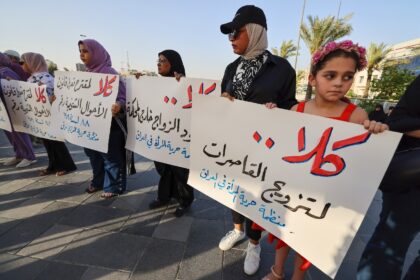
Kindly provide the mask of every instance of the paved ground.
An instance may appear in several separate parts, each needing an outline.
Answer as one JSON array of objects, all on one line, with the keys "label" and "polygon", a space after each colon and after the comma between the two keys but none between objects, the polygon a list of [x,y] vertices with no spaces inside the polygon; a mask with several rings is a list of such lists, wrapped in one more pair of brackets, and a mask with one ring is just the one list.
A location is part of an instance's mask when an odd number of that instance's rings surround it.
[{"label": "paved ground", "polygon": [[[128,178],[128,192],[120,197],[109,200],[101,200],[98,194],[89,195],[84,192],[91,176],[89,163],[81,148],[68,144],[78,168],[77,172],[60,177],[53,176],[37,177],[38,171],[47,165],[46,153],[42,146],[36,146],[38,162],[29,168],[20,169],[4,167],[2,163],[13,156],[10,145],[6,140],[4,133],[0,132],[0,279],[56,279],[60,280],[69,279],[145,279],[149,280],[184,279],[225,279],[261,279],[269,270],[274,258],[273,248],[264,241],[263,246],[261,268],[254,277],[246,277],[242,271],[246,241],[224,253],[218,249],[218,241],[232,226],[230,213],[228,209],[207,197],[197,192],[191,211],[183,217],[178,219],[173,217],[174,205],[165,209],[151,211],[147,207],[149,202],[155,197],[158,179],[152,162],[142,157],[136,156],[137,174]],[[338,274],[336,279],[355,279],[355,271],[359,257],[377,221],[380,208],[380,197],[379,192]],[[307,279],[329,279],[313,266],[307,275]],[[406,266],[414,260],[414,252],[420,248],[420,237],[410,251]],[[286,273],[290,277],[290,268]]]}]

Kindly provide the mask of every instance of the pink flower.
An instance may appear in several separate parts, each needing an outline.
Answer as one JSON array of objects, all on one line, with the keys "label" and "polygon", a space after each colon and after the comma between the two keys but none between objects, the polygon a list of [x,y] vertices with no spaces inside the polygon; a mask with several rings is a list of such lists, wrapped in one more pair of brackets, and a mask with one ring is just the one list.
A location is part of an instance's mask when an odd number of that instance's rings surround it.
[{"label": "pink flower", "polygon": [[324,51],[328,53],[336,49],[337,48],[337,44],[334,42],[330,42],[325,46],[324,50],[326,50]]},{"label": "pink flower", "polygon": [[354,45],[352,41],[350,40],[347,40],[340,42],[339,45],[345,48],[352,48]]},{"label": "pink flower", "polygon": [[314,64],[318,62],[322,56],[322,55],[321,51],[316,51],[318,52],[315,52],[312,58],[312,60],[314,63]]}]

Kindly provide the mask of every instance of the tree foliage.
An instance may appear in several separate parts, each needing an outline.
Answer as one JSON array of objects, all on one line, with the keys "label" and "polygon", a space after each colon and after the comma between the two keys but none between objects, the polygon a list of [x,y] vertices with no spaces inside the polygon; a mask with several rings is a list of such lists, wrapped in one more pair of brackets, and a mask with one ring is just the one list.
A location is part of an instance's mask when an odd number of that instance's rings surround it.
[{"label": "tree foliage", "polygon": [[[300,35],[309,50],[311,55],[318,49],[322,46],[331,41],[337,40],[351,33],[353,28],[348,22],[352,17],[352,13],[342,18],[337,19],[333,16],[329,16],[325,18],[319,18],[318,16],[312,17],[310,14],[308,17],[308,24],[303,23],[300,28]],[[308,100],[312,97],[312,88],[308,82],[306,95],[305,99]]]},{"label": "tree foliage", "polygon": [[414,80],[416,76],[410,71],[405,69],[401,69],[396,66],[386,66],[383,70],[380,78],[372,81],[371,86],[371,92],[375,93],[375,98],[387,100],[398,101],[401,97],[405,91],[408,85]]},{"label": "tree foliage", "polygon": [[284,58],[287,59],[290,57],[298,55],[297,54],[297,48],[294,44],[292,40],[288,40],[290,41],[282,41],[282,42],[279,49],[275,48],[272,48],[272,50],[273,54]]},{"label": "tree foliage", "polygon": [[367,53],[367,78],[366,85],[364,91],[363,97],[366,98],[368,97],[371,84],[372,76],[374,70],[378,70],[381,63],[384,59],[386,55],[390,52],[390,49],[383,43],[379,44],[371,43],[369,46]]}]

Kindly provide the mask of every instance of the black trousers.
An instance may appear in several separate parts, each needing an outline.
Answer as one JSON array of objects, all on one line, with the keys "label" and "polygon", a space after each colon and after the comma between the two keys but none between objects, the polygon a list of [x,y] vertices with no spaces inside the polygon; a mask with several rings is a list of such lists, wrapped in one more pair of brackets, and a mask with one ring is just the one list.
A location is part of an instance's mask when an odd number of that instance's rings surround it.
[{"label": "black trousers", "polygon": [[249,219],[237,212],[233,210],[231,210],[234,224],[243,224],[245,221],[245,231],[248,238],[257,241],[259,241],[261,237],[261,231],[252,229],[252,227],[253,221]]},{"label": "black trousers", "polygon": [[190,206],[194,199],[194,195],[193,188],[187,184],[189,172],[189,170],[187,169],[171,165],[159,162],[155,162],[155,166],[157,171],[161,177],[159,181],[158,190],[158,198],[160,201],[167,202],[172,198],[176,198],[181,206],[186,207]]},{"label": "black trousers", "polygon": [[47,152],[48,157],[49,161],[47,169],[49,171],[55,172],[62,171],[67,171],[67,172],[76,170],[77,168],[64,142],[56,141],[47,139],[43,139],[43,143]]}]

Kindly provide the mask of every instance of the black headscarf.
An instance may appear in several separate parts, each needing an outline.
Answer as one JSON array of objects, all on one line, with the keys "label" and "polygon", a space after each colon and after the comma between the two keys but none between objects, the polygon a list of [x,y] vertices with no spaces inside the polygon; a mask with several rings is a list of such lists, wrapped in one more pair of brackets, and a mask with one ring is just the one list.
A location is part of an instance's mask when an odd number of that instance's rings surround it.
[{"label": "black headscarf", "polygon": [[174,77],[174,72],[176,72],[183,75],[184,76],[186,76],[185,71],[184,65],[183,64],[182,59],[179,53],[173,50],[165,50],[161,52],[157,55],[163,55],[169,62],[171,66],[168,76]]},{"label": "black headscarf", "polygon": [[374,110],[369,115],[369,120],[379,121],[380,122],[384,122],[386,118],[386,115],[381,104],[377,104]]}]

